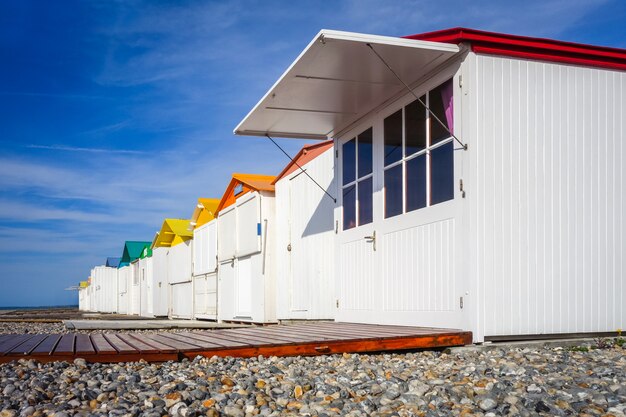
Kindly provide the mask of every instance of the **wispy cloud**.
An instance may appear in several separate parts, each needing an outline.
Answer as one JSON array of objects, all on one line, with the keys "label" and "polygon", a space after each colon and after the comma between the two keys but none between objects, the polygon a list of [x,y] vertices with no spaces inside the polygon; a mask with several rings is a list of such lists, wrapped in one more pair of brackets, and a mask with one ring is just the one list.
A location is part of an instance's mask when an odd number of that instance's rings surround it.
[{"label": "wispy cloud", "polygon": [[51,150],[56,151],[79,152],[95,153],[118,154],[122,154],[139,155],[146,154],[146,152],[134,150],[116,149],[93,148],[77,147],[61,145],[39,145],[31,144],[26,146],[27,148],[34,149]]}]

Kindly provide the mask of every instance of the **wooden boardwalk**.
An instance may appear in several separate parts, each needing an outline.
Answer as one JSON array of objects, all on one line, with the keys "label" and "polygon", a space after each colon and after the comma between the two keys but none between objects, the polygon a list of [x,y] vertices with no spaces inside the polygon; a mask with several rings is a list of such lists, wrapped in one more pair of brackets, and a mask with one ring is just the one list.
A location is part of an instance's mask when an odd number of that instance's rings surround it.
[{"label": "wooden boardwalk", "polygon": [[209,357],[215,355],[221,356],[250,357],[259,355],[272,356],[316,355],[349,352],[372,352],[444,347],[464,345],[472,342],[472,332],[448,329],[327,322],[309,323],[204,331],[142,333],[40,334],[16,334],[0,335],[0,364],[23,358],[32,358],[42,362],[70,360],[83,358],[90,362],[123,362],[143,359],[150,362],[157,362],[190,358],[200,355]]}]

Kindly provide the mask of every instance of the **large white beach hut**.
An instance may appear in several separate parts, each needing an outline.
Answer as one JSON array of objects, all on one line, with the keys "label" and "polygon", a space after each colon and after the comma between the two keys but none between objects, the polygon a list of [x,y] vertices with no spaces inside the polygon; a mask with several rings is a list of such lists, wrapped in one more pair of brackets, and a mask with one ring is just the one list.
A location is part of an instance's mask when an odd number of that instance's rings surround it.
[{"label": "large white beach hut", "polygon": [[166,266],[169,298],[169,318],[193,319],[193,294],[192,269],[192,246],[193,232],[189,230],[190,220],[178,219],[165,219],[161,228],[152,243],[152,249],[161,248],[166,249]]},{"label": "large white beach hut", "polygon": [[216,212],[220,199],[199,198],[188,228],[193,231],[193,243],[192,248],[193,255],[192,266],[194,297],[193,301],[194,311],[194,318],[199,319],[217,320],[217,314],[217,227]]},{"label": "large white beach hut", "polygon": [[91,310],[94,311],[106,313],[113,313],[117,311],[118,291],[117,287],[118,283],[117,276],[118,271],[117,267],[114,268],[104,265],[94,267],[91,271],[91,284],[93,288],[94,298],[94,305],[91,306]]},{"label": "large white beach hut", "polygon": [[626,156],[624,117],[626,113],[626,50],[457,28],[401,38],[322,30],[234,131],[241,135],[334,139],[336,156],[336,252],[336,319],[342,321],[461,328],[472,331],[475,341],[614,331],[626,325],[626,265],[622,243],[626,238],[626,180],[621,169]]},{"label": "large white beach hut", "polygon": [[335,315],[335,227],[333,219],[335,204],[336,187],[334,183],[334,156],[333,141],[325,141],[317,144],[305,146],[274,180],[276,205],[276,304],[277,320],[316,319],[332,319]]},{"label": "large white beach hut", "polygon": [[276,322],[276,276],[275,254],[274,187],[272,183],[274,176],[247,174],[234,174],[217,208],[218,262],[218,320],[264,323]]}]

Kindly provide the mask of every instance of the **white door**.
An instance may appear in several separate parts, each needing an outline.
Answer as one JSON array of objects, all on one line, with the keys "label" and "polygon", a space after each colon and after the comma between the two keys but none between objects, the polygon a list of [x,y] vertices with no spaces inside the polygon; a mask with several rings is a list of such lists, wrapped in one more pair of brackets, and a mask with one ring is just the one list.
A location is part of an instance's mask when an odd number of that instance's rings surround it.
[{"label": "white door", "polygon": [[149,309],[149,296],[148,298],[149,288],[150,284],[147,278],[148,261],[149,260],[145,259],[139,262],[140,266],[140,316],[147,317],[151,315]]},{"label": "white door", "polygon": [[[461,249],[462,194],[458,187],[464,153],[449,135],[434,126],[429,114],[418,102],[407,100],[403,107],[382,112],[370,121],[371,127],[366,126],[337,141],[339,149],[339,181],[338,282],[338,320],[375,323],[458,328],[465,326],[462,299],[468,284],[460,281],[465,255]],[[431,110],[436,108],[442,100],[433,97]]]},{"label": "white door", "polygon": [[302,202],[307,199],[307,190],[309,190],[306,175],[302,172],[289,180],[289,216],[288,220],[289,230],[288,258],[289,266],[288,286],[290,317],[295,318],[306,318],[306,313],[309,309],[310,276],[315,269],[315,262],[320,260],[311,259],[311,254],[305,246],[303,236],[307,223],[310,218],[301,208],[308,206]]},{"label": "white door", "polygon": [[[235,316],[238,318],[252,319],[252,258],[249,256],[242,258],[238,258],[235,262]],[[263,296],[262,294],[257,296]]]}]

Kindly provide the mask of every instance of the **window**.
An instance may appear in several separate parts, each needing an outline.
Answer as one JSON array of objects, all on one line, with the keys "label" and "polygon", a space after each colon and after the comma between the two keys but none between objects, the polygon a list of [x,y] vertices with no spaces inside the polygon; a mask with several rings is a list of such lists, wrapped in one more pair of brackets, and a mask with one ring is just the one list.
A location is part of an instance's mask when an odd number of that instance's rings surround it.
[{"label": "window", "polygon": [[372,127],[342,145],[342,164],[343,168],[342,179],[343,213],[343,229],[345,230],[372,222],[373,218],[373,138]]},{"label": "window", "polygon": [[[452,80],[449,80],[420,97],[421,101],[430,107],[436,118],[417,100],[384,119],[384,198],[385,204],[384,217],[388,218],[407,212],[444,202],[454,198],[454,174],[453,161],[454,143],[450,133],[453,128]],[[444,123],[445,128],[437,119]]]}]

